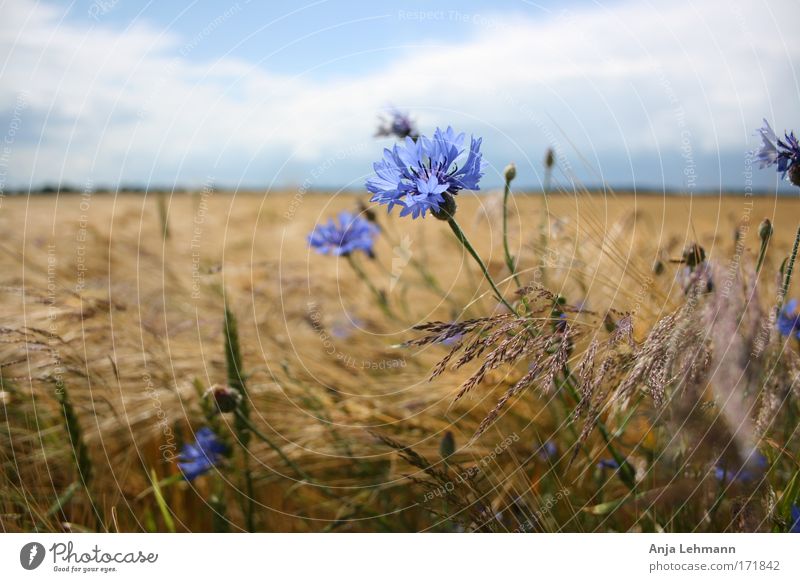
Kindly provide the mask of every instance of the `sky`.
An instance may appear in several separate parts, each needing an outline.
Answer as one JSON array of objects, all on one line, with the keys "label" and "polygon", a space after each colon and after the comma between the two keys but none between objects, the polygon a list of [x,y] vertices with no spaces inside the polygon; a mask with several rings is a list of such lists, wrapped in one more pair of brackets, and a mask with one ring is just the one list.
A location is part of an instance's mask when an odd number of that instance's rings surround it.
[{"label": "sky", "polygon": [[800,85],[794,63],[800,62],[800,43],[795,34],[800,15],[798,0],[561,1],[373,1],[169,2],[0,0],[0,191],[65,183],[80,188],[126,184],[192,187],[210,183],[231,188],[360,189],[390,139],[374,137],[380,114],[392,106],[410,112],[424,135],[447,125],[482,138],[488,166],[484,187],[498,187],[506,163],[518,165],[518,187],[541,188],[544,152],[551,146],[557,153],[556,183],[694,192],[791,189],[774,171],[758,170],[746,153],[759,145],[755,132],[766,117],[777,130],[800,128]]}]

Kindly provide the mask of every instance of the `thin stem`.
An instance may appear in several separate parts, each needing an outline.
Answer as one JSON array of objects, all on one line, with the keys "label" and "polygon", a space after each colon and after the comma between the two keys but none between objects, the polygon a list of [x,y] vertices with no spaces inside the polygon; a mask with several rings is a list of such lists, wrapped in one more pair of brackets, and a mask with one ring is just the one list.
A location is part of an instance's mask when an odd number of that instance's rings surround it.
[{"label": "thin stem", "polygon": [[766,254],[767,246],[768,248],[769,237],[765,237],[762,241],[757,261],[756,269],[755,271],[757,276],[760,271]]},{"label": "thin stem", "polygon": [[[619,467],[619,475],[624,484],[632,491],[636,488],[635,475],[632,469],[626,459],[616,448],[613,444],[611,435],[602,420],[598,417],[596,424],[599,432],[609,451]],[[564,380],[564,384],[567,388],[571,397],[575,400],[576,403],[580,402],[580,397],[573,383],[571,371],[566,364],[563,370]]]},{"label": "thin stem", "polygon": [[[417,271],[429,287],[438,295],[444,295],[444,292],[434,276],[425,266],[424,261],[421,262],[413,257],[409,257],[409,262]],[[381,224],[377,224],[386,237],[390,244],[394,247],[399,247],[400,245],[397,240],[388,228],[383,228]],[[422,248],[424,253],[427,250],[423,240]]]},{"label": "thin stem", "polygon": [[510,193],[510,180],[505,180],[503,203],[503,245],[506,264],[514,280],[518,287],[521,287],[520,281],[516,272],[516,268],[514,260],[510,252],[508,240],[508,201]]},{"label": "thin stem", "polygon": [[514,308],[503,296],[490,275],[486,266],[454,218],[450,217],[447,221],[456,237],[475,260],[499,301],[511,311],[511,313],[516,313]]},{"label": "thin stem", "polygon": [[285,464],[304,480],[310,483],[315,483],[306,472],[295,463],[283,452],[281,448],[277,445],[266,435],[255,427],[249,419],[245,417],[239,409],[236,409],[235,414],[238,419],[248,428],[251,433],[264,442],[274,451],[278,454]]},{"label": "thin stem", "polygon": [[385,294],[375,287],[367,275],[352,255],[348,254],[347,257],[349,263],[354,271],[358,276],[367,286],[375,296],[381,308],[388,317],[394,317],[387,300]]},{"label": "thin stem", "polygon": [[541,265],[541,280],[542,284],[546,284],[546,268],[547,246],[547,224],[548,220],[547,211],[548,207],[547,203],[547,199],[550,189],[550,185],[552,168],[552,164],[546,164],[545,171],[545,177],[542,195],[542,203],[540,229],[539,237],[540,239]]},{"label": "thin stem", "polygon": [[800,244],[800,227],[798,227],[797,233],[794,241],[792,253],[791,254],[786,269],[784,281],[780,297],[779,296],[778,313],[782,309],[784,300],[788,293],[794,266]]}]

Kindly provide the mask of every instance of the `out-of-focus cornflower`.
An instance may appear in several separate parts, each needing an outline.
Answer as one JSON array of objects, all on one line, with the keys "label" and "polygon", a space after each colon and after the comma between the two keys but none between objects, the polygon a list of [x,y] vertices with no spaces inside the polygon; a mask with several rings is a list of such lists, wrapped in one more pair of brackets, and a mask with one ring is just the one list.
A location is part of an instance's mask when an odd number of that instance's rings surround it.
[{"label": "out-of-focus cornflower", "polygon": [[415,140],[418,136],[418,132],[414,123],[408,113],[392,108],[389,112],[388,117],[381,118],[381,124],[377,130],[376,137],[383,137],[394,136],[400,139],[404,139],[408,137]]},{"label": "out-of-focus cornflower", "polygon": [[464,337],[464,333],[457,333],[446,337],[439,342],[442,345],[450,347],[462,341]]},{"label": "out-of-focus cornflower", "polygon": [[792,336],[800,340],[800,315],[797,310],[798,306],[798,299],[791,299],[784,305],[779,314],[777,320],[776,325],[781,335],[786,336]]},{"label": "out-of-focus cornflower", "polygon": [[704,261],[693,267],[685,266],[679,270],[676,277],[678,283],[686,293],[693,289],[703,290],[708,293],[712,292],[714,288],[713,269],[709,262]]},{"label": "out-of-focus cornflower", "polygon": [[349,314],[345,314],[340,318],[334,321],[330,330],[332,336],[338,339],[347,339],[352,335],[353,331],[364,326],[364,322],[356,317]]},{"label": "out-of-focus cornflower", "polygon": [[748,483],[762,478],[768,467],[768,459],[756,451],[738,471],[727,469],[719,465],[715,466],[715,476],[717,480],[724,482],[732,482]]},{"label": "out-of-focus cornflower", "polygon": [[790,526],[789,533],[800,533],[800,509],[797,505],[793,504],[791,508],[791,522]]},{"label": "out-of-focus cornflower", "polygon": [[765,118],[763,119],[764,126],[758,130],[762,140],[762,146],[754,152],[754,154],[762,169],[775,165],[784,179],[788,176],[789,180],[796,186],[800,186],[800,144],[794,132],[784,132],[784,137],[779,139]]},{"label": "out-of-focus cornflower", "polygon": [[311,247],[321,254],[327,254],[337,256],[347,256],[358,250],[365,252],[370,257],[374,256],[373,248],[375,236],[380,232],[377,226],[366,220],[347,211],[343,211],[338,216],[338,225],[333,218],[326,224],[317,225],[308,238],[308,242]]},{"label": "out-of-focus cornflower", "polygon": [[438,218],[446,220],[455,212],[454,196],[464,189],[478,190],[485,165],[480,150],[482,139],[471,137],[469,151],[465,149],[465,133],[456,134],[452,127],[442,130],[437,128],[432,139],[422,136],[415,141],[410,138],[390,149],[384,149],[384,158],[373,166],[376,175],[366,181],[366,189],[373,194],[371,201],[387,205],[390,212],[395,205],[402,207],[401,216],[424,217],[428,209]]},{"label": "out-of-focus cornflower", "polygon": [[186,480],[191,481],[202,475],[221,462],[222,458],[227,452],[227,447],[222,443],[211,429],[206,426],[197,431],[194,443],[185,444],[178,457],[178,467],[183,473]]},{"label": "out-of-focus cornflower", "polygon": [[537,455],[541,460],[546,461],[552,459],[557,456],[558,452],[557,444],[552,440],[548,440],[543,443],[537,451]]},{"label": "out-of-focus cornflower", "polygon": [[441,440],[439,449],[440,455],[445,460],[454,454],[456,449],[456,445],[454,436],[452,431],[446,431]]},{"label": "out-of-focus cornflower", "polygon": [[616,460],[612,459],[602,459],[597,463],[597,467],[601,469],[610,469],[615,470],[620,468],[619,464]]}]

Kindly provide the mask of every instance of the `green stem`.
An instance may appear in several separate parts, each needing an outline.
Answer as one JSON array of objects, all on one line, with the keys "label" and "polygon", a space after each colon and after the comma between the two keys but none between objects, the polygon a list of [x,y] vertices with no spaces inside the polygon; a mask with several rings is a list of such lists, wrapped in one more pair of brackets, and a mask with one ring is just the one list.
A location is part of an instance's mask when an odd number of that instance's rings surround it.
[{"label": "green stem", "polygon": [[487,281],[490,285],[494,293],[500,302],[509,309],[511,313],[516,313],[514,308],[503,296],[490,275],[486,266],[454,218],[450,217],[447,221],[456,237],[474,259],[478,265]]},{"label": "green stem", "polygon": [[503,207],[503,245],[506,264],[514,280],[518,287],[521,287],[518,276],[516,272],[516,268],[514,260],[510,252],[508,240],[508,201],[510,193],[510,180],[506,180],[504,188]]},{"label": "green stem", "polygon": [[755,271],[757,276],[760,271],[766,254],[766,252],[769,240],[769,237],[765,237],[762,241],[757,261],[756,269]]},{"label": "green stem", "polygon": [[[616,448],[613,444],[611,436],[605,424],[598,418],[596,424],[599,432],[612,456],[619,466],[619,475],[624,484],[632,491],[636,488],[635,475],[630,465],[625,458]],[[581,400],[573,383],[571,373],[568,366],[565,365],[563,371],[565,382],[571,397],[577,402]]]},{"label": "green stem", "polygon": [[248,428],[251,433],[264,442],[274,451],[278,454],[285,464],[306,482],[313,483],[313,481],[308,474],[286,455],[279,446],[272,441],[269,437],[255,427],[249,419],[245,417],[238,408],[235,412],[236,417]]},{"label": "green stem", "polygon": [[250,406],[239,340],[238,325],[235,315],[229,310],[226,297],[224,301],[224,345],[228,385],[239,393],[241,397],[234,424],[236,438],[241,448],[243,459],[243,473],[245,484],[246,499],[243,500],[247,531],[256,531],[254,487],[250,463],[250,455],[248,447],[250,436],[246,420],[249,418]]},{"label": "green stem", "polygon": [[797,233],[794,241],[792,253],[791,254],[786,269],[784,281],[779,299],[778,312],[782,309],[784,300],[788,293],[794,266],[800,244],[800,227],[798,227]]},{"label": "green stem", "polygon": [[541,273],[541,283],[546,285],[546,268],[547,246],[547,224],[548,220],[547,211],[547,197],[549,193],[552,169],[552,164],[546,164],[545,171],[545,178],[543,188],[540,230]]},{"label": "green stem", "polygon": [[[435,292],[440,295],[444,295],[444,292],[433,274],[426,268],[424,263],[410,256],[409,260],[410,264],[414,267],[429,287]],[[383,225],[378,224],[379,227],[384,234],[391,245],[396,248],[400,246],[397,240],[389,229],[381,227]],[[423,250],[426,248],[423,244]]]},{"label": "green stem", "polygon": [[376,298],[380,307],[387,316],[394,319],[394,315],[390,308],[385,294],[375,287],[367,275],[352,255],[348,254],[347,257],[349,263],[354,271],[358,276],[367,286]]}]

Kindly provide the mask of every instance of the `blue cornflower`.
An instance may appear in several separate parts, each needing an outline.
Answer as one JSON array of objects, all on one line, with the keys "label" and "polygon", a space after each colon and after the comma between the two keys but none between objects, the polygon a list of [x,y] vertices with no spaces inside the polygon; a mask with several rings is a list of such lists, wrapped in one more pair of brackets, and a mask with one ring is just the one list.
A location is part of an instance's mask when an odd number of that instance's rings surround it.
[{"label": "blue cornflower", "polygon": [[227,453],[227,448],[209,427],[203,427],[196,432],[195,443],[186,443],[178,457],[178,466],[188,481],[192,481],[199,476],[205,473],[222,460],[222,456]]},{"label": "blue cornflower", "polygon": [[716,479],[723,482],[734,481],[744,483],[751,482],[757,479],[761,479],[764,475],[768,466],[768,461],[766,457],[756,451],[745,463],[738,471],[729,470],[719,465],[715,466],[715,475]]},{"label": "blue cornflower", "polygon": [[336,338],[341,339],[347,339],[352,335],[353,331],[364,326],[363,321],[354,316],[346,314],[344,316],[333,323],[331,327],[331,335]]},{"label": "blue cornflower", "polygon": [[543,443],[539,449],[538,448],[537,454],[541,460],[545,461],[549,459],[556,457],[558,453],[558,449],[556,444],[553,440],[548,440]]},{"label": "blue cornflower", "polygon": [[443,338],[439,340],[440,344],[448,347],[453,346],[461,342],[464,338],[464,333],[457,331],[459,329],[456,323],[454,321],[451,325],[452,327],[443,333]]},{"label": "blue cornflower", "polygon": [[792,299],[784,305],[779,314],[777,320],[776,325],[782,336],[793,336],[800,339],[800,315],[797,311],[798,303],[797,299]]},{"label": "blue cornflower", "polygon": [[797,505],[793,504],[791,508],[791,523],[789,533],[800,533],[800,509]]},{"label": "blue cornflower", "polygon": [[317,225],[308,238],[309,245],[321,254],[327,254],[337,256],[346,256],[358,250],[365,252],[370,257],[374,256],[373,249],[374,239],[379,231],[378,227],[367,220],[344,210],[338,216],[339,225],[331,218],[327,224]]},{"label": "blue cornflower", "polygon": [[436,215],[455,206],[453,196],[463,189],[478,190],[485,165],[480,150],[482,140],[471,137],[469,150],[462,164],[457,163],[465,152],[465,133],[456,134],[452,127],[442,130],[437,128],[432,139],[422,136],[415,141],[408,136],[402,144],[395,145],[392,149],[384,149],[383,159],[373,165],[375,176],[367,180],[366,189],[373,194],[371,201],[387,205],[390,212],[395,205],[402,207],[401,216],[424,217],[429,209]]},{"label": "blue cornflower", "polygon": [[416,140],[418,132],[413,121],[408,114],[397,109],[393,108],[389,112],[389,118],[383,118],[376,134],[377,137],[397,136],[400,140],[409,137]]},{"label": "blue cornflower", "polygon": [[784,132],[784,139],[778,138],[768,123],[764,118],[764,126],[758,130],[762,140],[762,145],[754,154],[762,169],[775,165],[785,180],[787,175],[794,184],[800,186],[800,144],[794,132]]},{"label": "blue cornflower", "polygon": [[612,459],[602,459],[597,463],[597,467],[601,469],[613,469],[615,470],[620,468],[619,464],[616,460]]}]

